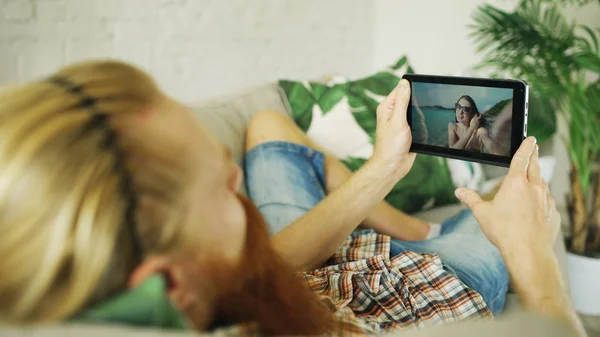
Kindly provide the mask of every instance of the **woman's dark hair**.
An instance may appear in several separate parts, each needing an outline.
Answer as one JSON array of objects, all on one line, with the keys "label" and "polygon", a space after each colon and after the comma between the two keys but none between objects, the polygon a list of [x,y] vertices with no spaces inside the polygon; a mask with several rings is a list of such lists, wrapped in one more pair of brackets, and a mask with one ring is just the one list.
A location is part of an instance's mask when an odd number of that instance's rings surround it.
[{"label": "woman's dark hair", "polygon": [[[476,104],[472,97],[468,95],[463,95],[456,101],[456,105],[462,99],[464,99],[468,101],[471,106],[472,112],[476,115],[481,115],[481,113],[478,109]],[[489,130],[490,122],[484,117],[480,119],[480,126],[485,128]],[[458,121],[455,113],[455,122],[458,123]]]}]

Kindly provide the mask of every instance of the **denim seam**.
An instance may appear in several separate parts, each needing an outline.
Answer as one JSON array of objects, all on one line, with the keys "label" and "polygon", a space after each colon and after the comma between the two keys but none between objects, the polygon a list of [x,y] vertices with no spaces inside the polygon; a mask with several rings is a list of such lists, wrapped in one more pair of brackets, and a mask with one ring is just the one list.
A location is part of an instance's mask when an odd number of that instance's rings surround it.
[{"label": "denim seam", "polygon": [[[324,154],[318,151],[315,151],[314,155],[309,159],[314,170],[311,170],[311,174],[314,180],[314,182],[317,186],[321,186],[323,191],[323,195],[320,195],[322,201],[327,195],[327,192],[324,168]],[[322,167],[318,167],[323,169],[323,176],[320,178],[321,172],[317,172],[318,165],[317,164],[317,160],[323,162]]]},{"label": "denim seam", "polygon": [[271,141],[262,143],[252,148],[245,153],[246,156],[254,156],[261,152],[265,152],[275,150],[281,150],[298,153],[302,154],[308,157],[310,152],[321,153],[321,152],[313,149],[304,145],[295,143],[280,141]]},{"label": "denim seam", "polygon": [[267,202],[256,206],[260,209],[261,207],[277,205],[275,206],[284,206],[293,207],[301,210],[308,211],[313,207],[307,207],[295,204],[280,202]]}]

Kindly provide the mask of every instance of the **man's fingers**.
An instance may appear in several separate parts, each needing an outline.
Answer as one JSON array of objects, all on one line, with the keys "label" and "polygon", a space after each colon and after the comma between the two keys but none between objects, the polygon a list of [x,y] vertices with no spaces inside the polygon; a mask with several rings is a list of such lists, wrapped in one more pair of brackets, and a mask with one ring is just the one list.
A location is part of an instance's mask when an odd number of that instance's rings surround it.
[{"label": "man's fingers", "polygon": [[515,177],[522,175],[527,175],[527,171],[532,153],[534,152],[536,145],[536,141],[535,137],[527,137],[523,142],[515,154],[511,162],[509,171],[507,175]]},{"label": "man's fingers", "polygon": [[479,205],[486,203],[476,192],[470,189],[466,188],[458,188],[455,192],[456,197],[463,203],[473,211],[475,215],[475,208]]},{"label": "man's fingers", "polygon": [[531,155],[527,171],[527,176],[529,180],[533,182],[537,182],[542,180],[540,167],[539,160],[539,147],[536,143],[533,153]]}]

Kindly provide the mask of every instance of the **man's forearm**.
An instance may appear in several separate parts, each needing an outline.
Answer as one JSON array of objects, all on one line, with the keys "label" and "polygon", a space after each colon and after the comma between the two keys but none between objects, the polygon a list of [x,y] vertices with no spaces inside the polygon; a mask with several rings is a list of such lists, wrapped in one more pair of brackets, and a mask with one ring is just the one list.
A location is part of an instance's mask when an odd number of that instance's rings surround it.
[{"label": "man's forearm", "polygon": [[298,270],[311,270],[320,266],[333,255],[352,231],[360,224],[376,205],[380,203],[398,180],[398,174],[390,167],[367,162],[361,169],[301,218],[296,221],[274,236],[272,240],[274,247],[282,256],[285,260]]},{"label": "man's forearm", "polygon": [[510,274],[517,293],[526,309],[537,312],[561,321],[570,326],[581,336],[586,336],[585,331],[570,302],[560,271],[556,258],[551,250],[546,251],[519,253],[514,251],[510,253],[503,254]]},{"label": "man's forearm", "polygon": [[383,201],[376,205],[371,213],[363,222],[364,227],[373,229],[379,233],[390,236],[391,238],[406,241],[416,241],[423,240],[428,236],[430,228],[428,222],[416,218],[406,214],[387,203],[387,202]]}]

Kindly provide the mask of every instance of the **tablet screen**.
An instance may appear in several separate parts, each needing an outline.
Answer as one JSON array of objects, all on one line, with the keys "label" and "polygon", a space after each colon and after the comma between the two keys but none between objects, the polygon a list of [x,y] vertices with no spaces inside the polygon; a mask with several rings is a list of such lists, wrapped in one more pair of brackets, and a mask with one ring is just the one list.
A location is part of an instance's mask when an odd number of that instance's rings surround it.
[{"label": "tablet screen", "polygon": [[510,156],[511,144],[513,101],[514,90],[509,88],[420,82],[413,81],[412,85],[411,124],[414,143],[441,148],[451,149],[505,157]]}]

